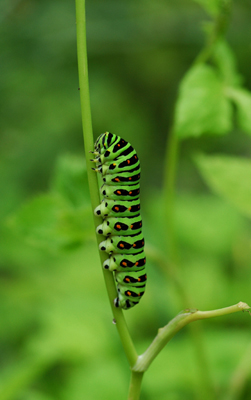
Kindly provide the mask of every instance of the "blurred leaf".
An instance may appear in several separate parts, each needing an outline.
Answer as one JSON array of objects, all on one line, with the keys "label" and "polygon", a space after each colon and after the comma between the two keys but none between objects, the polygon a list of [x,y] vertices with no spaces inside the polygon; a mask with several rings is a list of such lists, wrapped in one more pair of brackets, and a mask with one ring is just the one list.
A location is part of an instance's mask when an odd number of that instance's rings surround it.
[{"label": "blurred leaf", "polygon": [[57,249],[71,246],[82,245],[85,239],[91,236],[93,226],[87,179],[86,167],[82,157],[71,155],[64,155],[59,158],[51,185],[52,187],[51,193],[41,195],[25,203],[15,215],[9,219],[9,226],[31,242],[30,243],[49,248]]},{"label": "blurred leaf", "polygon": [[251,134],[251,93],[248,91],[244,89],[238,88],[229,88],[227,92],[229,96],[233,101],[237,107],[237,111],[238,123],[241,129],[245,132],[249,134]]},{"label": "blurred leaf", "polygon": [[223,83],[219,78],[213,68],[205,65],[196,65],[190,70],[184,78],[181,84],[179,97],[177,102],[174,128],[177,135],[182,138],[186,138],[192,136],[199,136],[204,133],[217,134],[225,134],[231,130],[232,124],[231,120],[232,112],[230,101],[225,96]]},{"label": "blurred leaf", "polygon": [[220,9],[220,1],[218,0],[193,0],[202,6],[210,15],[215,16],[219,13]]},{"label": "blurred leaf", "polygon": [[190,251],[194,251],[198,257],[199,253],[206,255],[206,258],[214,256],[219,256],[228,255],[232,248],[234,241],[243,228],[243,218],[231,205],[227,205],[223,199],[213,195],[186,194],[178,197],[177,202],[175,217],[177,236],[182,246]]},{"label": "blurred leaf", "polygon": [[68,200],[71,205],[75,207],[81,207],[85,203],[90,204],[90,200],[87,177],[86,166],[84,158],[70,154],[61,156],[59,159],[58,159],[52,180],[52,190],[58,192],[66,200]]},{"label": "blurred leaf", "polygon": [[80,208],[77,211],[70,207],[62,197],[55,195],[47,194],[49,195],[42,195],[27,202],[9,221],[9,226],[14,229],[32,244],[44,247],[55,249],[71,246],[81,245],[86,238],[91,235],[90,228],[92,225],[92,218],[90,208]]},{"label": "blurred leaf", "polygon": [[236,66],[236,59],[234,54],[228,43],[224,40],[219,40],[216,44],[214,49],[214,53],[213,54],[214,60],[222,75],[226,83],[233,86],[240,84],[242,80],[241,76],[238,74]]},{"label": "blurred leaf", "polygon": [[222,155],[214,156],[199,155],[196,158],[197,165],[203,177],[212,190],[219,194],[235,205],[242,213],[250,217],[251,215],[251,161],[247,159],[244,159]]}]

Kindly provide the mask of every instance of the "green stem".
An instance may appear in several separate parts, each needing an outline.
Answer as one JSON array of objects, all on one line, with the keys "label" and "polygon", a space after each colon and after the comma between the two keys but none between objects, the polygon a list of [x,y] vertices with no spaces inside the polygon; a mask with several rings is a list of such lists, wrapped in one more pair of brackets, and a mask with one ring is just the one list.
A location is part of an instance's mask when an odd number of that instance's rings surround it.
[{"label": "green stem", "polygon": [[[174,129],[171,129],[169,139],[167,144],[164,180],[164,187],[163,191],[164,199],[164,206],[166,241],[169,255],[168,266],[164,257],[161,263],[164,273],[168,275],[168,271],[172,271],[172,278],[174,281],[178,290],[180,297],[185,307],[189,307],[192,303],[180,275],[179,267],[177,245],[175,234],[174,220],[175,208],[175,180],[177,165],[179,146],[179,141]],[[202,330],[200,326],[190,325],[189,329],[194,346],[197,362],[199,366],[199,371],[200,377],[199,381],[200,385],[200,392],[202,392],[205,400],[214,399],[214,390],[211,377],[210,369],[208,364],[207,357],[203,340]]]},{"label": "green stem", "polygon": [[221,316],[241,311],[248,311],[251,309],[246,303],[240,302],[238,304],[228,307],[220,309],[208,311],[190,310],[186,312],[179,314],[173,319],[164,327],[159,329],[157,335],[151,344],[148,348],[143,354],[139,356],[137,362],[133,368],[133,371],[139,372],[143,372],[147,370],[149,366],[163,348],[172,338],[175,334],[185,326],[190,323],[198,320]]},{"label": "green stem", "polygon": [[[174,199],[175,193],[175,177],[176,173],[179,143],[174,127],[171,129],[167,145],[166,156],[164,183],[163,191],[164,197],[165,223],[166,241],[169,254],[170,263],[172,267],[172,275],[173,275],[182,300],[187,307],[190,303],[189,297],[180,277],[179,271],[177,267],[178,263],[178,255],[175,235],[174,222],[174,207],[175,203]],[[199,63],[206,62],[212,55],[216,42],[224,35],[228,25],[231,6],[231,0],[220,0],[220,10],[214,22],[206,44],[196,59],[194,63]],[[204,347],[202,334],[200,326],[190,325],[190,332],[193,339],[194,346],[199,366],[200,375],[201,389],[206,394],[208,394],[207,398],[214,398],[214,391],[210,374],[206,353]]]},{"label": "green stem", "polygon": [[131,377],[129,389],[128,400],[139,400],[140,398],[141,385],[144,373],[142,372],[138,372],[132,371],[131,373]]},{"label": "green stem", "polygon": [[167,145],[165,161],[164,170],[164,184],[163,188],[164,200],[165,220],[166,226],[166,239],[170,256],[169,257],[172,263],[177,263],[177,258],[176,243],[174,229],[174,216],[175,186],[175,182],[177,165],[179,142],[177,137],[175,134],[174,129],[171,129],[169,135]]},{"label": "green stem", "polygon": [[215,19],[209,35],[206,44],[195,60],[193,64],[203,63],[210,59],[217,41],[224,36],[228,26],[230,18],[232,2],[231,0],[221,0],[220,5],[220,11]]},{"label": "green stem", "polygon": [[[89,90],[88,72],[87,55],[86,32],[85,0],[76,0],[76,13],[77,35],[77,48],[78,60],[79,80],[81,107],[82,120],[85,151],[88,179],[92,208],[94,210],[100,202],[100,198],[97,178],[97,174],[92,170],[93,164],[90,160],[90,156],[89,151],[93,149],[93,140],[92,125]],[[107,291],[116,325],[122,344],[130,366],[134,365],[137,359],[137,354],[127,327],[125,319],[122,310],[114,307],[113,299],[118,296],[112,272],[107,271],[102,268],[104,276]],[[95,228],[102,222],[101,218],[96,216],[93,213]],[[107,258],[107,254],[100,252],[101,265]],[[98,244],[106,238],[96,234],[97,242]]]}]

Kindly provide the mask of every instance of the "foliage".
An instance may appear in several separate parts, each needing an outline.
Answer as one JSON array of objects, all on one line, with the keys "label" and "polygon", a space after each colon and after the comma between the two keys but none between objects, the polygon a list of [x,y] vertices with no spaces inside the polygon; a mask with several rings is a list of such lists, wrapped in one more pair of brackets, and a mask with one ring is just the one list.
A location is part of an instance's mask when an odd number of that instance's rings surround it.
[{"label": "foliage", "polygon": [[[147,250],[148,287],[142,303],[125,316],[140,353],[150,344],[157,330],[182,309],[189,307],[204,309],[219,308],[242,300],[250,303],[251,262],[250,195],[249,183],[251,142],[250,89],[250,69],[247,61],[250,32],[248,3],[235,3],[227,42],[223,35],[196,58],[202,44],[199,24],[208,12],[213,19],[206,27],[206,40],[211,37],[220,8],[221,1],[169,2],[159,1],[152,2],[113,1],[107,4],[97,1],[87,4],[89,53],[90,89],[96,136],[107,129],[129,140],[137,150],[142,164],[142,209]],[[76,60],[74,4],[68,3],[18,1],[1,3],[1,21],[3,69],[0,79],[1,91],[1,174],[0,313],[1,361],[0,398],[18,400],[82,399],[84,393],[88,399],[108,398],[125,398],[129,376],[119,340],[113,324],[102,279],[94,233],[85,165],[83,159]],[[244,315],[237,314],[203,322],[205,365],[201,365],[190,337],[185,331],[176,336],[154,362],[143,385],[142,398],[175,399],[200,399],[203,383],[198,377],[204,369],[218,391],[218,399],[247,399],[250,386],[250,320]],[[177,174],[177,193],[173,211],[174,231],[179,262],[178,273],[185,286],[189,301],[185,302],[174,277],[167,246],[170,229],[163,216],[167,201],[162,182],[167,126],[171,125],[177,86],[182,78],[174,114],[173,131],[180,139],[180,156]]]}]

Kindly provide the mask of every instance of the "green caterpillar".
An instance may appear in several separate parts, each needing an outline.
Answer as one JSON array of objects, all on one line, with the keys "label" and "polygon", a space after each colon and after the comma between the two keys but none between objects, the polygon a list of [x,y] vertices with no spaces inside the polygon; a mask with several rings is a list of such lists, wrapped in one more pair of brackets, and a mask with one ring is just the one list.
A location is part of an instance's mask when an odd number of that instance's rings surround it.
[{"label": "green caterpillar", "polygon": [[109,258],[104,262],[103,267],[114,272],[118,296],[114,301],[115,306],[126,310],[138,304],[145,291],[147,276],[145,272],[145,267],[146,259],[144,251],[144,239],[142,233],[142,222],[140,214],[140,202],[139,198],[140,188],[140,163],[135,150],[128,142],[116,135],[107,132],[100,135],[95,142],[93,155],[96,157],[92,160],[96,163],[96,168],[93,168],[94,171],[101,173],[103,182],[100,191],[103,199],[100,205],[95,209],[94,213],[103,218],[103,223],[97,227],[97,233],[106,236],[106,240],[100,243],[100,250],[104,251],[109,254]]}]

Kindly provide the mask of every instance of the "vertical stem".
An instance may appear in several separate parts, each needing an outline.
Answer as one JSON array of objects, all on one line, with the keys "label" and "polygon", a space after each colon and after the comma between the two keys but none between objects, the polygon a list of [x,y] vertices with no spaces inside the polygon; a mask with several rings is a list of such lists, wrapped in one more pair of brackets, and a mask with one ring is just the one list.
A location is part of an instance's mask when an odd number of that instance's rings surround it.
[{"label": "vertical stem", "polygon": [[[79,82],[80,94],[81,108],[82,122],[85,151],[87,170],[88,180],[91,196],[92,207],[93,209],[98,205],[100,200],[97,180],[91,169],[93,163],[90,160],[90,156],[89,151],[93,149],[93,140],[92,123],[90,103],[89,88],[88,71],[87,56],[86,33],[85,1],[86,0],[76,0],[76,18],[77,40],[78,72],[79,70]],[[97,216],[94,220],[96,227],[100,220]]]},{"label": "vertical stem", "polygon": [[[96,173],[90,168],[93,166],[90,157],[89,151],[93,149],[93,140],[92,125],[89,90],[88,71],[87,56],[86,29],[85,0],[76,0],[76,13],[77,35],[77,51],[78,59],[79,81],[80,90],[81,110],[85,151],[88,178],[92,207],[93,210],[100,202],[99,190]],[[113,274],[109,271],[107,271],[102,268],[104,276],[106,287],[117,329],[126,355],[131,368],[134,365],[137,359],[137,354],[126,324],[122,310],[114,307],[113,301],[117,294]],[[96,228],[101,222],[101,218],[93,214],[95,226]],[[108,256],[104,252],[100,252],[101,265]],[[105,238],[96,234],[97,241],[98,245]]]},{"label": "vertical stem", "polygon": [[132,371],[131,373],[131,377],[129,389],[128,400],[139,400],[140,398],[141,385],[143,377],[144,372],[138,372]]},{"label": "vertical stem", "polygon": [[[180,277],[180,273],[177,267],[178,265],[178,255],[177,244],[175,236],[174,216],[175,210],[175,181],[179,147],[179,141],[174,129],[171,129],[167,145],[165,164],[164,186],[163,190],[164,194],[165,221],[166,231],[166,241],[168,245],[169,256],[170,262],[172,266],[172,270],[178,290],[185,307],[190,307],[192,304],[184,285]],[[205,400],[214,399],[214,391],[209,367],[202,334],[201,327],[193,324],[188,327],[193,341],[195,353],[199,368],[200,376],[200,391],[203,392],[203,397]]]},{"label": "vertical stem", "polygon": [[[170,133],[166,155],[164,190],[164,196],[166,220],[165,221],[166,225],[167,241],[168,244],[171,263],[174,266],[177,278],[176,279],[181,297],[183,300],[190,302],[186,292],[186,290],[180,279],[180,275],[177,269],[178,259],[174,227],[174,204],[175,178],[178,150],[178,139],[175,134],[175,129],[172,129]],[[201,390],[203,390],[203,398],[214,399],[215,395],[206,353],[205,351],[201,327],[198,325],[191,325],[190,328],[191,337],[193,338],[195,352],[199,367],[200,374]],[[216,42],[225,34],[229,21],[232,0],[220,0],[219,4],[220,8],[219,12],[214,22],[206,44],[196,59],[194,63],[199,63],[206,62],[212,55]],[[185,304],[186,308],[190,306],[190,304]]]},{"label": "vertical stem", "polygon": [[175,134],[174,129],[171,129],[167,143],[164,171],[164,186],[163,184],[164,200],[165,217],[166,227],[166,240],[168,244],[168,248],[171,260],[174,265],[177,261],[177,253],[175,236],[174,227],[174,222],[175,182],[177,164],[178,154],[178,139]]}]

